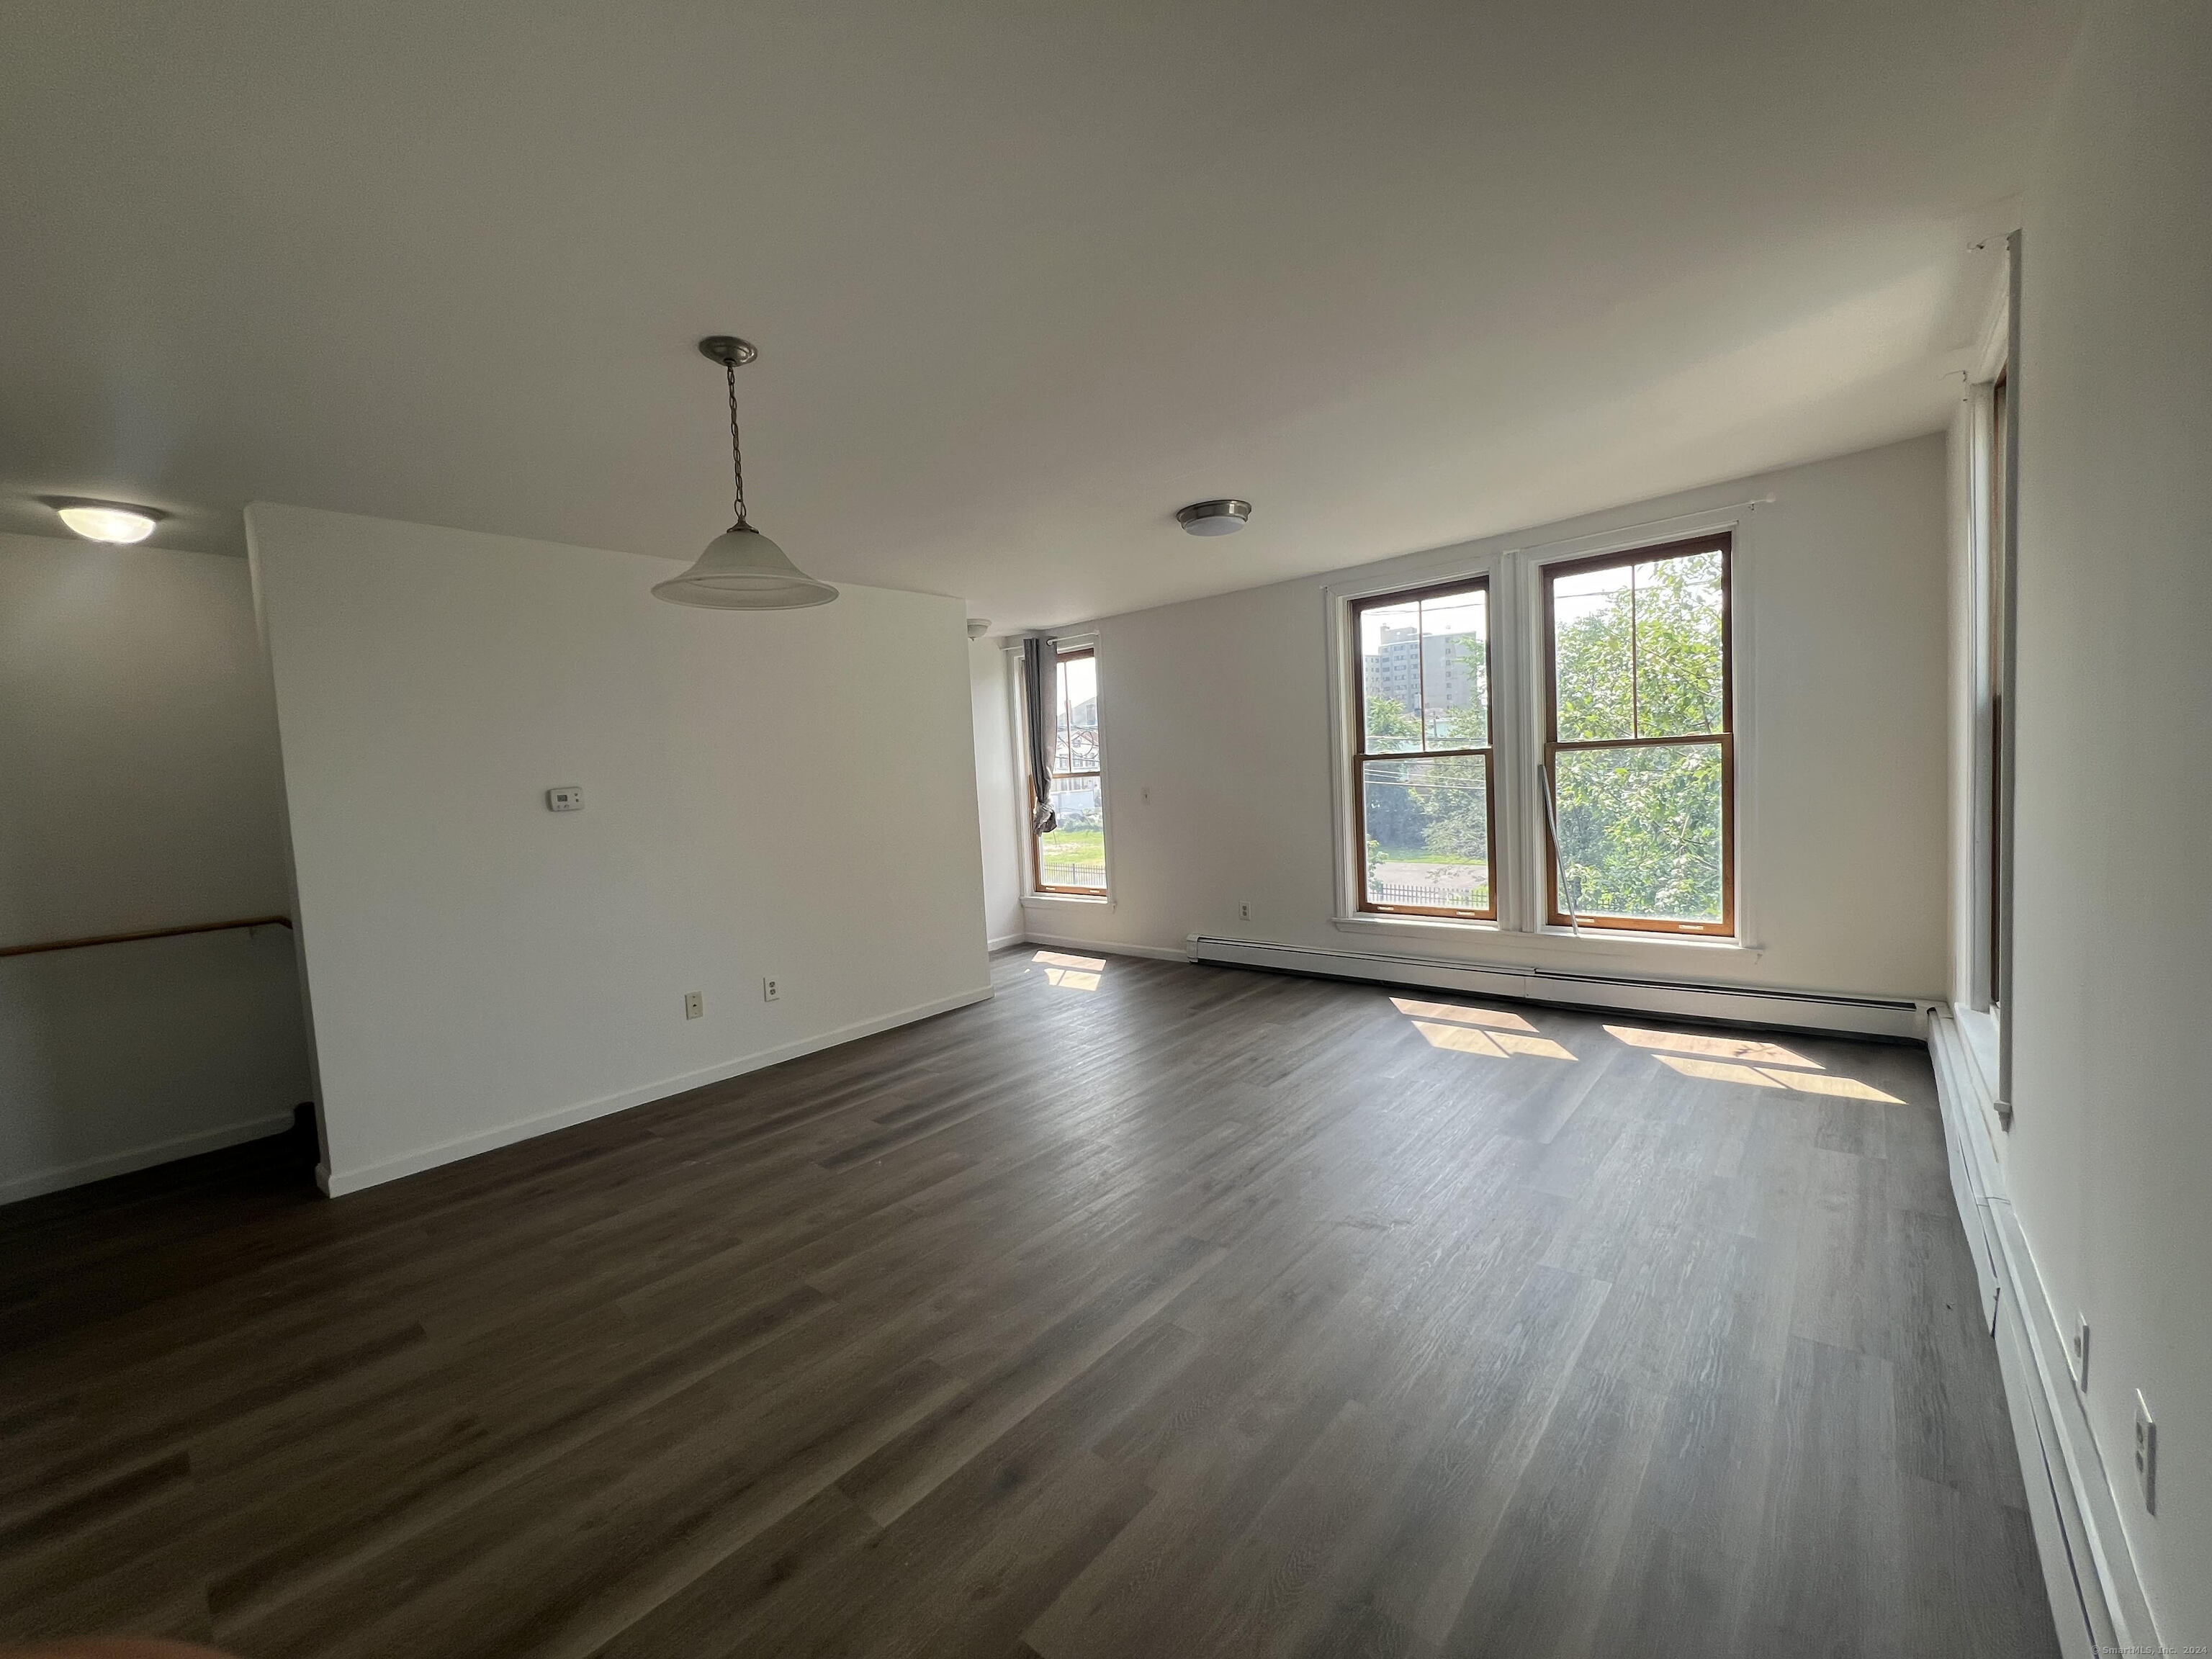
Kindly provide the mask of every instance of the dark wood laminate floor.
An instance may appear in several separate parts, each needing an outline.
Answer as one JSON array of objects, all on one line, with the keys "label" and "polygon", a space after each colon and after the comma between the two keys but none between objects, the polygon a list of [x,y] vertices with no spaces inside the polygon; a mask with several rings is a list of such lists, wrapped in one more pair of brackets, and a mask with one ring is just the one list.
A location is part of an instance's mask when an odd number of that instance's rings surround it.
[{"label": "dark wood laminate floor", "polygon": [[1449,998],[1407,1013],[1377,989],[1117,957],[1094,972],[1018,951],[994,959],[995,1001],[331,1204],[307,1196],[291,1157],[271,1142],[0,1211],[0,1634],[126,1628],[210,1638],[247,1656],[1036,1655],[2040,1655],[2056,1651],[1990,1349],[1948,1190],[1927,1060],[1916,1049],[1791,1037],[1740,1054],[1695,1031],[1668,1056],[1584,1016]]}]

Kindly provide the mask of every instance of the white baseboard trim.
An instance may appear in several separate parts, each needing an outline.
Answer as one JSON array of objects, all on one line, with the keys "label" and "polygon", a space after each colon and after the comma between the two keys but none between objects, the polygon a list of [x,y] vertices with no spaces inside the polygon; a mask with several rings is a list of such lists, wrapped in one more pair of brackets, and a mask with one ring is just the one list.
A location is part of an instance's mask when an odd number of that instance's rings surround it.
[{"label": "white baseboard trim", "polygon": [[0,1206],[284,1133],[291,1128],[295,1119],[290,1110],[280,1114],[243,1121],[93,1158],[0,1180]]},{"label": "white baseboard trim", "polygon": [[1020,945],[1027,941],[1029,935],[1024,932],[1018,931],[1000,936],[987,939],[987,951],[993,951]]},{"label": "white baseboard trim", "polygon": [[2038,1545],[2062,1650],[2070,1659],[2090,1659],[2099,1653],[2164,1651],[2120,1520],[2119,1505],[2068,1364],[2066,1342],[2013,1207],[1989,1124],[1994,1120],[1984,1077],[1948,1009],[1939,1009],[1929,1018],[1929,1042],[1960,1212],[1983,1284],[1984,1315],[1992,1328]]},{"label": "white baseboard trim", "polygon": [[1030,931],[1025,934],[1023,942],[1054,949],[1182,962],[1193,959],[1186,950],[1121,943],[1104,943]]},{"label": "white baseboard trim", "polygon": [[988,984],[881,1016],[862,1020],[710,1066],[559,1109],[417,1151],[342,1171],[319,1165],[315,1178],[326,1196],[336,1198],[785,1061],[990,999],[994,994]]},{"label": "white baseboard trim", "polygon": [[1285,945],[1261,941],[1192,935],[1185,952],[1190,960],[1569,1006],[1613,1009],[1733,1024],[1750,1024],[1919,1040],[1924,1036],[1927,1003],[1919,1000],[1745,988],[1532,967],[1488,966],[1399,954]]}]

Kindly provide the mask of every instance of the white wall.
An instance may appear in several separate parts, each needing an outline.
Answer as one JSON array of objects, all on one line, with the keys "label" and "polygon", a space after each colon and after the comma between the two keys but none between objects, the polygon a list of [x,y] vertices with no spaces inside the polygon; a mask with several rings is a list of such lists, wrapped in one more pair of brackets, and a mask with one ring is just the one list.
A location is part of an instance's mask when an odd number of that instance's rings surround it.
[{"label": "white wall", "polygon": [[0,944],[134,931],[287,909],[274,714],[255,635],[247,565],[231,556],[0,534]]},{"label": "white wall", "polygon": [[[2131,0],[2094,10],[2063,93],[2024,214],[2021,360],[2014,366],[2020,442],[2014,1098],[2008,1177],[2017,1214],[2060,1319],[2086,1313],[2094,1330],[2087,1410],[2162,1638],[2172,1644],[2212,1641],[2212,1233],[2204,1224],[2212,1151],[2212,912],[2205,887],[2212,804],[2212,9],[2199,0]],[[2140,1388],[2161,1425],[2159,1514],[2146,1516],[2131,1490],[2131,1402]]]},{"label": "white wall", "polygon": [[[755,616],[666,605],[647,592],[672,568],[662,560],[259,504],[247,511],[255,579],[273,668],[331,1191],[344,1192],[987,995],[964,605],[956,599],[854,587],[820,609]],[[580,785],[583,811],[549,812],[544,790]],[[704,1018],[684,1018],[684,993],[704,994]],[[764,1003],[761,981],[781,979],[781,1000]]]},{"label": "white wall", "polygon": [[289,1129],[294,1108],[312,1096],[290,932],[273,927],[0,959],[0,1203],[20,1200]]},{"label": "white wall", "polygon": [[1010,738],[1015,700],[1004,641],[987,638],[973,643],[969,658],[971,703],[982,860],[984,913],[987,939],[997,945],[1019,941],[1026,926],[1020,902],[1023,848],[1016,816],[1022,775]]},{"label": "white wall", "polygon": [[[1946,984],[1946,489],[1944,440],[1931,436],[1473,544],[1474,550],[1543,544],[1765,496],[1736,531],[1738,580],[1753,644],[1738,660],[1753,717],[1743,739],[1745,884],[1755,917],[1755,951],[1425,930],[1407,949],[1425,956],[1523,963],[1569,952],[1603,970],[1656,970],[1705,981],[1807,990],[1936,997]],[[1194,931],[1325,948],[1393,949],[1334,927],[1329,724],[1323,576],[1108,619],[1097,624],[1105,741],[1112,904],[1027,900],[1031,934],[1110,945],[1176,949]],[[1249,925],[1236,921],[1239,901],[1254,905]],[[1433,554],[1395,563],[1433,568]]]},{"label": "white wall", "polygon": [[[289,912],[273,708],[256,640],[246,564],[230,556],[0,534],[0,945],[82,938]],[[0,958],[0,1202],[281,1129],[309,1089],[289,934],[269,929]]]}]

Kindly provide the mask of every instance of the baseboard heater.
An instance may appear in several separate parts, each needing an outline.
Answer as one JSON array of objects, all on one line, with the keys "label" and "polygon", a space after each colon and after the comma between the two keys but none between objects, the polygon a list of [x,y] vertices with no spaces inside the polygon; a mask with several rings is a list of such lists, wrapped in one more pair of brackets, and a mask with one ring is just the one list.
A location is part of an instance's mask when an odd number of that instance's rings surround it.
[{"label": "baseboard heater", "polygon": [[1645,976],[1606,975],[1534,967],[1475,964],[1447,959],[1287,945],[1192,934],[1186,942],[1191,961],[1570,1006],[1621,1010],[1729,1024],[1746,1024],[1925,1040],[1929,1004],[1910,998],[1885,998],[1766,988],[1750,989]]},{"label": "baseboard heater", "polygon": [[[1984,1321],[1995,1341],[2033,1528],[2054,1616],[2060,1652],[2067,1659],[2093,1659],[2098,1654],[2181,1652],[2161,1641],[2129,1542],[2115,1487],[2069,1368],[2065,1337],[2010,1200],[2004,1170],[1988,1127],[1995,1112],[1989,1089],[1950,1009],[1937,1009],[1929,1019],[1929,1046],[1951,1163],[1954,1197],[1976,1266]],[[2134,1479],[2123,1431],[2119,1466],[2124,1486]]]}]

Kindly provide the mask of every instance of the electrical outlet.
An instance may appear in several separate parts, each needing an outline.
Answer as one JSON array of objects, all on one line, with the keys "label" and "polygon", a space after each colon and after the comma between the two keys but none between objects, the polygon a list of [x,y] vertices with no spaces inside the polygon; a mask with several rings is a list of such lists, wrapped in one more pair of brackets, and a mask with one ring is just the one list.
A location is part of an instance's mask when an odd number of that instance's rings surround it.
[{"label": "electrical outlet", "polygon": [[684,1014],[687,1020],[701,1018],[703,1013],[703,1002],[702,994],[697,991],[685,994],[684,1000]]},{"label": "electrical outlet", "polygon": [[766,976],[762,981],[763,998],[765,1002],[775,1002],[780,1000],[780,981],[775,976]]},{"label": "electrical outlet", "polygon": [[2133,1459],[2137,1483],[2146,1512],[2155,1515],[2157,1437],[2157,1427],[2141,1390],[2136,1391]]},{"label": "electrical outlet", "polygon": [[2069,1344],[2069,1364],[2076,1389],[2085,1392],[2088,1385],[2091,1333],[2089,1322],[2085,1316],[2077,1315],[2076,1325]]},{"label": "electrical outlet", "polygon": [[1237,918],[1240,922],[1250,922],[1252,908],[1249,902],[1240,902],[1237,908]]},{"label": "electrical outlet", "polygon": [[583,805],[580,786],[560,786],[549,789],[546,793],[546,803],[549,810],[556,812],[580,811]]}]

